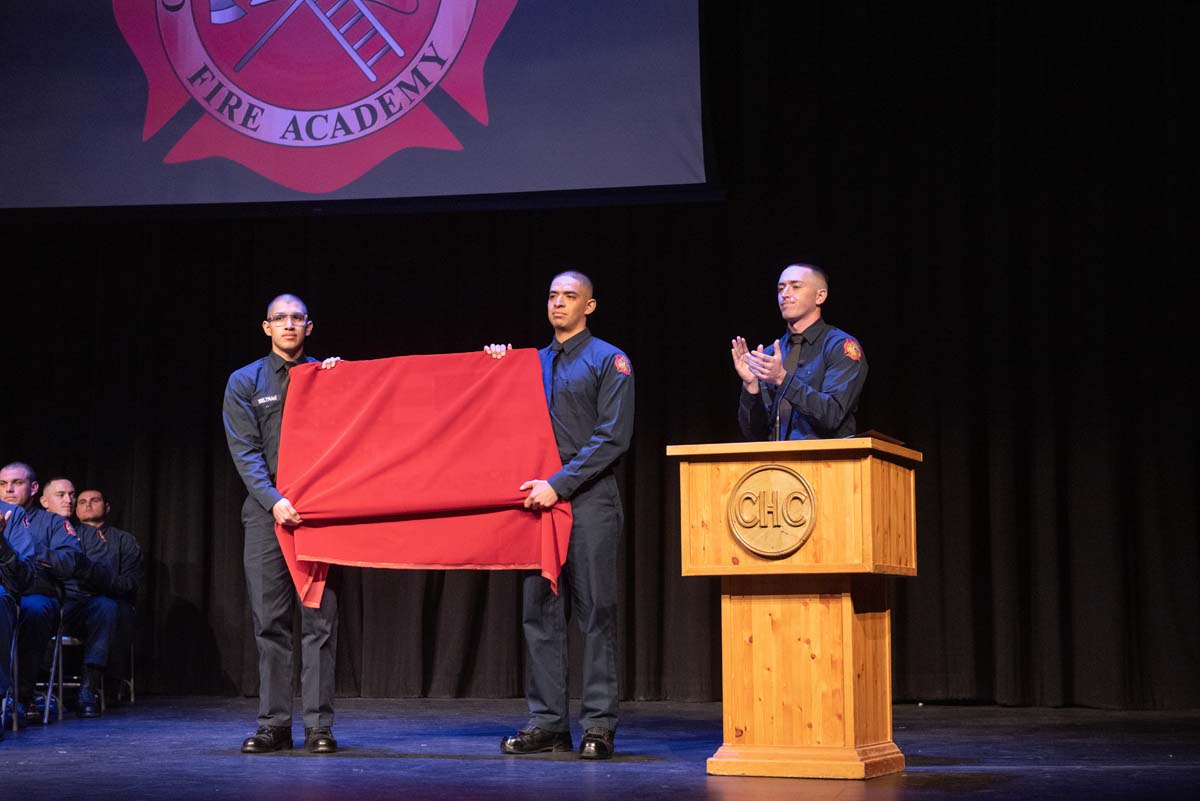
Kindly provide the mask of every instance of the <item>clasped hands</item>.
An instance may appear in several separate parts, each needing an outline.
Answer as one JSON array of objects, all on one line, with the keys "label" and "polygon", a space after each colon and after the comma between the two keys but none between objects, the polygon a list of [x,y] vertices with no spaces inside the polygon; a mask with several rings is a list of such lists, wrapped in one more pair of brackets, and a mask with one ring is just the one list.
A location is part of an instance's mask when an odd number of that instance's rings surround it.
[{"label": "clasped hands", "polygon": [[731,340],[731,352],[734,368],[746,389],[752,393],[757,393],[760,381],[772,383],[779,387],[786,378],[786,371],[783,366],[779,340],[774,340],[772,353],[767,353],[761,344],[754,350],[749,349],[745,339],[739,336]]}]

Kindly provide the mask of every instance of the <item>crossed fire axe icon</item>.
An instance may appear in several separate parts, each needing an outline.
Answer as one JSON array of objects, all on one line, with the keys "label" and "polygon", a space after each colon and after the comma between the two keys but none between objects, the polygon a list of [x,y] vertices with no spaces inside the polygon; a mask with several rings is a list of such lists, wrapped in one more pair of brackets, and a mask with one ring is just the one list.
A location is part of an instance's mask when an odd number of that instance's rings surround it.
[{"label": "crossed fire axe icon", "polygon": [[[370,3],[404,14],[414,14],[421,0],[411,0],[411,9],[401,7],[403,0],[333,0],[325,11],[320,8],[317,0],[293,0],[290,4],[235,65],[235,72],[242,70],[294,13],[305,6],[313,13],[369,80],[373,82],[378,79],[371,67],[388,53],[393,52],[401,58],[406,54],[403,49],[365,4]],[[210,0],[210,19],[215,24],[234,23],[247,13],[232,0]],[[354,13],[340,25],[333,22],[332,18],[348,4],[353,5]],[[353,43],[348,37],[349,30],[364,21],[367,31]],[[373,54],[364,58],[363,52],[377,35],[383,43]],[[250,0],[251,8],[277,0]]]}]

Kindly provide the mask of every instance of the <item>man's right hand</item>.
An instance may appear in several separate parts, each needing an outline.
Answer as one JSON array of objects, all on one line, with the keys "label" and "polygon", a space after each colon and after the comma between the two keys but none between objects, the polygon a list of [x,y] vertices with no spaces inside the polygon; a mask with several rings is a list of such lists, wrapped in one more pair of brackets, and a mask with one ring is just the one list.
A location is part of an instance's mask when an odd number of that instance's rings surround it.
[{"label": "man's right hand", "polygon": [[759,390],[758,379],[751,370],[747,360],[749,349],[744,338],[739,336],[731,340],[731,354],[735,371],[743,383],[744,388],[751,394],[757,394]]},{"label": "man's right hand", "polygon": [[283,498],[273,506],[272,511],[275,521],[282,525],[290,527],[298,526],[303,522],[301,517],[287,498]]},{"label": "man's right hand", "polygon": [[483,351],[496,359],[500,359],[504,357],[507,351],[512,349],[514,347],[510,344],[505,345],[495,343],[484,346]]}]

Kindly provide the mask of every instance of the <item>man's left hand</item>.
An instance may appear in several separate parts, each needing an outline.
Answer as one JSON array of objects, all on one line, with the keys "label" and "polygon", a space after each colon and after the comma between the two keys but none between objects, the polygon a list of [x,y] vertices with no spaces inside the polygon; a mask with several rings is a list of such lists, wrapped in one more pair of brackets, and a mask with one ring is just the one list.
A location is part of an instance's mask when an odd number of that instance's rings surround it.
[{"label": "man's left hand", "polygon": [[535,511],[542,511],[555,505],[558,501],[559,497],[551,485],[546,480],[530,480],[525,482],[518,488],[522,491],[529,490],[529,494],[524,501],[524,508]]},{"label": "man's left hand", "polygon": [[337,363],[341,361],[341,357],[335,357],[329,357],[323,360],[320,365],[320,369],[324,370],[333,369]]},{"label": "man's left hand", "polygon": [[761,345],[755,350],[747,352],[745,359],[751,371],[761,381],[767,381],[777,386],[782,384],[786,377],[786,372],[783,367],[779,341],[775,340],[772,353],[767,354]]}]

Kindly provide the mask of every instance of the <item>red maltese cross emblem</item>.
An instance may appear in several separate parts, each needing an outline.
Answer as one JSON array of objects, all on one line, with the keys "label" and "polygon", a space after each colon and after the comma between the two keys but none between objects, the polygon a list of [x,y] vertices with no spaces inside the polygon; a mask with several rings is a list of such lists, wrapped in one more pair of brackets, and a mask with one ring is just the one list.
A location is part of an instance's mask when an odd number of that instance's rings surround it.
[{"label": "red maltese cross emblem", "polygon": [[116,21],[147,77],[148,92],[143,139],[148,140],[192,101],[204,112],[166,154],[167,164],[217,157],[232,160],[278,184],[306,193],[325,193],[348,185],[397,151],[412,147],[461,150],[461,142],[423,101],[439,88],[483,125],[489,120],[482,73],[487,56],[515,8],[516,0],[112,0]]}]

